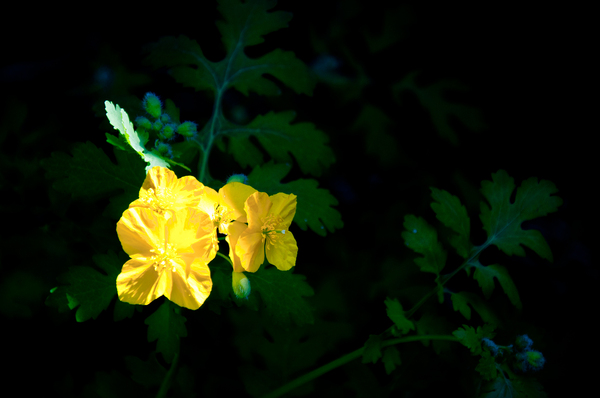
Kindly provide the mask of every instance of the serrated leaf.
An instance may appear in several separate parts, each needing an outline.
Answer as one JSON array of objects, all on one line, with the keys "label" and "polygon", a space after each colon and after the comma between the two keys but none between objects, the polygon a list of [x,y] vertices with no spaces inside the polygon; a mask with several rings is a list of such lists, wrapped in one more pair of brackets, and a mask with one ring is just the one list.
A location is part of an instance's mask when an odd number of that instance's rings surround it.
[{"label": "serrated leaf", "polygon": [[76,315],[76,320],[80,323],[91,318],[96,319],[101,312],[106,309],[117,292],[116,285],[116,280],[123,262],[114,252],[110,251],[106,255],[93,255],[93,260],[99,268],[105,272],[105,275],[94,268],[84,266],[72,267],[58,279],[64,286],[54,291],[51,295],[65,295],[70,309],[77,308]]},{"label": "serrated leaf", "polygon": [[403,227],[407,230],[400,233],[405,242],[405,245],[414,251],[425,256],[414,259],[416,264],[420,267],[421,271],[439,274],[445,265],[447,253],[446,252],[437,238],[437,231],[422,218],[411,215],[405,215]]},{"label": "serrated leaf", "polygon": [[511,373],[510,378],[502,373],[500,373],[494,380],[489,382],[482,387],[480,398],[546,398],[547,396],[543,390],[541,385],[534,379],[524,377]]},{"label": "serrated leaf", "polygon": [[142,158],[147,164],[145,169],[147,173],[152,167],[159,166],[168,168],[168,162],[164,159],[154,153],[149,151],[145,148],[142,140],[134,128],[132,123],[129,118],[127,112],[123,109],[109,101],[105,101],[106,114],[112,126],[121,133],[129,144]]},{"label": "serrated leaf", "polygon": [[305,277],[301,275],[293,274],[293,269],[286,271],[281,271],[273,267],[268,268],[262,267],[255,273],[246,273],[251,285],[252,294],[258,293],[261,297],[267,313],[273,320],[277,324],[284,328],[290,328],[292,321],[299,326],[306,324],[312,324],[314,321],[312,310],[304,298],[313,295],[314,291],[305,281]]},{"label": "serrated leaf", "polygon": [[386,298],[385,303],[386,307],[386,312],[388,316],[394,323],[399,330],[404,334],[408,333],[411,330],[415,330],[415,326],[412,321],[406,318],[402,307],[399,301],[395,299]]},{"label": "serrated leaf", "polygon": [[47,179],[57,179],[52,186],[60,192],[68,193],[77,198],[94,198],[101,195],[106,195],[120,189],[124,191],[128,197],[137,198],[145,177],[143,163],[137,156],[121,151],[115,151],[118,162],[116,166],[103,151],[89,141],[85,143],[79,143],[73,148],[73,157],[61,152],[53,152],[51,157],[42,160],[42,165],[46,170]]},{"label": "serrated leaf", "polygon": [[208,61],[197,42],[184,36],[163,38],[147,48],[151,51],[146,60],[157,68],[165,66],[172,67],[171,73],[177,81],[196,90],[211,89],[215,92],[222,92],[229,87],[233,87],[247,96],[250,91],[266,95],[276,95],[281,92],[273,82],[263,77],[264,74],[269,74],[299,93],[312,94],[315,82],[305,64],[296,58],[293,52],[277,49],[256,59],[248,58],[243,48],[264,42],[262,36],[285,27],[291,18],[291,14],[283,11],[266,12],[275,5],[275,1],[256,0],[243,3],[238,0],[220,0],[218,9],[226,20],[216,22],[226,49],[226,57],[218,62]]},{"label": "serrated leaf", "polygon": [[487,244],[493,244],[508,255],[525,256],[525,251],[521,245],[526,246],[533,250],[543,258],[553,261],[551,250],[540,232],[536,230],[523,230],[521,226],[522,222],[540,217],[557,210],[562,203],[560,196],[550,196],[558,191],[551,181],[543,180],[538,182],[537,178],[532,177],[523,182],[517,190],[515,202],[510,204],[510,197],[515,188],[514,180],[504,170],[500,170],[492,176],[492,181],[483,181],[481,191],[490,206],[482,201],[480,218],[488,235]]},{"label": "serrated leaf", "polygon": [[467,259],[472,246],[470,242],[470,221],[466,209],[461,203],[457,196],[452,195],[446,191],[431,187],[433,201],[430,205],[436,214],[437,219],[456,233],[456,235],[451,236],[449,240],[450,244],[455,248],[460,256]]},{"label": "serrated leaf", "polygon": [[478,261],[474,264],[475,270],[473,278],[478,281],[480,287],[481,287],[485,297],[489,299],[495,287],[494,278],[497,278],[504,291],[509,298],[512,304],[516,306],[518,309],[522,309],[522,304],[516,287],[506,268],[497,264],[486,266],[481,265]]},{"label": "serrated leaf", "polygon": [[179,313],[180,309],[177,305],[165,299],[162,305],[151,315],[145,320],[145,324],[149,326],[148,331],[148,343],[157,340],[157,352],[160,352],[168,363],[171,363],[175,355],[179,353],[180,341],[180,337],[187,337],[187,330],[185,324],[186,318]]},{"label": "serrated leaf", "polygon": [[464,325],[460,327],[455,331],[452,334],[459,339],[459,341],[469,349],[475,355],[480,355],[483,351],[481,347],[481,338],[492,338],[496,335],[493,331],[495,327],[493,324],[485,324],[483,327],[479,326],[475,330],[472,326]]},{"label": "serrated leaf", "polygon": [[319,130],[311,123],[306,122],[290,124],[295,117],[295,111],[287,111],[276,113],[271,111],[264,115],[257,115],[251,122],[244,126],[235,124],[224,120],[219,134],[225,135],[229,138],[228,150],[242,167],[253,167],[263,163],[263,157],[250,140],[252,136],[256,137],[264,149],[275,162],[288,163],[293,163],[292,154],[303,173],[318,176],[335,161],[334,153],[327,144],[328,138],[326,134]]},{"label": "serrated leaf", "polygon": [[497,373],[496,362],[494,358],[489,351],[482,351],[481,357],[475,370],[481,375],[484,380],[492,380],[497,377]]},{"label": "serrated leaf", "polygon": [[321,236],[326,236],[326,228],[330,233],[344,226],[340,213],[333,206],[339,204],[337,200],[327,189],[317,188],[318,184],[316,180],[310,179],[300,179],[286,183],[281,183],[281,179],[285,177],[292,167],[285,164],[274,164],[270,162],[264,165],[255,167],[248,177],[248,184],[260,191],[273,195],[280,192],[289,194],[294,193],[297,197],[297,208],[294,221],[303,231],[308,227]]},{"label": "serrated leaf", "polygon": [[398,349],[394,346],[390,346],[385,349],[383,354],[382,361],[385,367],[386,373],[388,376],[394,369],[395,371],[396,367],[401,365],[401,361]]},{"label": "serrated leaf", "polygon": [[498,319],[486,301],[482,300],[481,297],[476,294],[470,292],[460,291],[462,292],[450,294],[454,310],[460,312],[467,320],[471,320],[471,307],[478,313],[484,322],[498,324]]},{"label": "serrated leaf", "polygon": [[133,380],[146,388],[154,387],[160,385],[167,374],[167,370],[159,363],[154,352],[151,352],[147,361],[144,361],[137,357],[133,356],[126,356],[125,359],[126,365],[130,372]]},{"label": "serrated leaf", "polygon": [[368,339],[365,343],[362,356],[362,363],[376,363],[378,359],[382,357],[381,348],[382,340],[380,335],[370,335]]},{"label": "serrated leaf", "polygon": [[422,106],[428,110],[432,121],[440,136],[446,139],[454,145],[458,145],[458,138],[455,130],[450,123],[450,118],[456,118],[472,131],[477,132],[482,130],[485,126],[480,110],[474,107],[447,101],[444,92],[449,90],[456,91],[466,91],[467,87],[455,80],[442,79],[425,87],[420,87],[417,83],[415,79],[419,72],[414,72],[405,76],[402,81],[395,84],[392,89],[396,96],[402,91],[407,90],[413,91],[417,96]]}]

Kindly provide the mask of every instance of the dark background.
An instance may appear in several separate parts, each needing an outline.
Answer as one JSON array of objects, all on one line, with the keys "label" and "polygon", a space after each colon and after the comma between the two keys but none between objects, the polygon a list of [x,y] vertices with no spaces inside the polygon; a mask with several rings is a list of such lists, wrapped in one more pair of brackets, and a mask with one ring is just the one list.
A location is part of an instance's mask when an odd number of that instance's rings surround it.
[{"label": "dark background", "polygon": [[[337,197],[345,228],[325,238],[297,231],[300,252],[297,269],[315,289],[314,307],[326,307],[333,288],[342,303],[330,316],[352,327],[316,365],[321,365],[361,346],[369,334],[379,333],[390,325],[383,310],[383,298],[394,295],[394,281],[388,280],[380,265],[391,258],[405,259],[409,252],[400,252],[403,215],[412,213],[436,222],[430,207],[429,186],[445,189],[461,198],[499,169],[505,169],[517,184],[531,176],[554,181],[564,202],[558,212],[530,224],[543,232],[555,256],[552,265],[529,250],[525,258],[507,257],[490,249],[485,265],[497,260],[508,268],[520,292],[524,308],[509,329],[515,333],[529,333],[548,361],[538,377],[550,397],[580,389],[594,376],[595,343],[590,340],[596,327],[598,268],[592,256],[596,225],[594,163],[596,128],[591,124],[593,85],[589,10],[525,6],[515,8],[472,4],[433,6],[410,1],[391,7],[380,1],[347,2],[281,1],[275,8],[294,13],[288,28],[268,35],[264,44],[246,52],[255,56],[278,47],[296,52],[296,56],[310,65],[319,55],[316,43],[341,62],[336,72],[350,82],[339,89],[321,81],[311,97],[299,96],[284,88],[282,99],[230,94],[224,106],[245,105],[251,114],[270,110],[296,109],[299,121],[310,121],[327,134],[338,161],[318,181]],[[89,140],[113,156],[103,134],[113,129],[104,121],[103,100],[131,94],[141,99],[147,90],[172,99],[181,108],[182,120],[204,121],[211,113],[211,98],[182,87],[162,71],[154,71],[142,62],[141,48],[163,36],[183,34],[198,41],[208,58],[216,61],[224,55],[214,20],[219,17],[213,2],[205,2],[201,12],[166,4],[152,9],[129,10],[106,4],[74,18],[65,9],[38,9],[30,19],[23,19],[27,9],[12,12],[22,28],[3,31],[3,54],[0,77],[2,91],[0,195],[4,229],[0,257],[2,319],[6,359],[12,371],[2,377],[27,389],[40,387],[50,395],[80,396],[93,381],[95,372],[116,370],[128,377],[121,357],[135,354],[145,359],[155,343],[146,343],[146,328],[140,317],[113,324],[110,312],[85,323],[76,323],[72,313],[60,314],[43,304],[50,288],[57,285],[56,278],[70,266],[86,264],[103,241],[116,243],[116,236],[94,236],[94,224],[107,199],[85,204],[54,193],[39,161],[54,151],[69,151],[74,143]],[[455,147],[440,137],[414,94],[405,94],[399,106],[390,88],[411,71],[421,70],[420,82],[424,85],[443,79],[456,79],[470,88],[468,92],[447,95],[449,100],[477,107],[482,112],[487,128],[477,134],[454,120],[459,143]],[[381,108],[393,122],[388,129],[396,155],[390,162],[366,150],[366,132],[352,126],[365,102]],[[223,388],[244,391],[237,379],[235,349],[224,343],[219,347],[226,354],[208,357],[195,381],[199,391],[211,391],[221,382]],[[207,310],[203,321],[188,319],[190,352],[195,348],[193,331],[227,343],[234,337],[230,324]],[[394,41],[384,49],[372,53],[365,37],[381,35],[386,15],[397,30]],[[314,388],[330,393],[351,377],[353,370],[337,370],[326,376]],[[221,179],[238,169],[215,151],[210,173]],[[485,240],[475,207],[468,207],[474,244]],[[437,363],[415,370],[414,378],[448,371]],[[368,365],[380,386],[390,382],[381,364]],[[448,391],[451,376],[438,378],[444,381],[414,394]],[[468,321],[447,307],[451,323],[477,325],[477,320]],[[354,98],[349,94],[363,75],[368,81]],[[479,292],[477,285],[457,283],[456,288]],[[199,387],[205,374],[210,374],[210,387]],[[351,59],[362,68],[362,73],[352,66]],[[298,171],[290,179],[303,177]]]}]

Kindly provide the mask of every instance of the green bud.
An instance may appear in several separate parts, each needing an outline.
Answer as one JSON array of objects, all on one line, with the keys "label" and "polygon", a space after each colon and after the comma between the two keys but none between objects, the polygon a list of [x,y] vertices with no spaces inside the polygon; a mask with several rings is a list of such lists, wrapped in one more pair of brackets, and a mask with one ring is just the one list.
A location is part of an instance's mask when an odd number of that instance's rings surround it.
[{"label": "green bud", "polygon": [[197,133],[197,127],[196,123],[189,121],[188,121],[181,123],[177,128],[177,133],[185,137],[192,137],[196,135]]},{"label": "green bud", "polygon": [[247,184],[247,176],[243,174],[232,174],[228,179],[226,183],[239,182],[245,184]]},{"label": "green bud", "polygon": [[159,98],[154,93],[148,92],[145,96],[143,100],[143,106],[146,111],[153,117],[159,119],[162,113],[162,104]]},{"label": "green bud", "polygon": [[243,272],[232,272],[232,285],[234,293],[238,299],[246,299],[247,301],[249,295],[251,291],[250,280],[245,276]]},{"label": "green bud", "polygon": [[140,116],[135,119],[135,122],[138,128],[142,128],[146,130],[150,130],[152,128],[152,124],[149,119],[145,118],[147,117]]}]

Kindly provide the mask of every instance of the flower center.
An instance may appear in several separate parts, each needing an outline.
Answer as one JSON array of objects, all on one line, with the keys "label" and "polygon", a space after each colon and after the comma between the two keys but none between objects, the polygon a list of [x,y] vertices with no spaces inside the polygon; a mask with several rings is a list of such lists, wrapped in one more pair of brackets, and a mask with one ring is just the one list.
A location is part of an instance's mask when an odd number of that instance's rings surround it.
[{"label": "flower center", "polygon": [[175,267],[176,263],[174,260],[177,256],[177,252],[175,248],[170,243],[166,243],[163,247],[151,250],[154,255],[149,259],[153,264],[155,271],[161,272],[169,269],[170,268],[172,272],[175,271]]},{"label": "flower center", "polygon": [[164,187],[157,187],[155,191],[153,188],[148,189],[145,193],[144,197],[140,198],[141,201],[147,204],[161,214],[165,215],[166,219],[170,218],[170,214],[165,211],[172,209],[176,201],[175,195],[172,192],[170,188]]},{"label": "flower center", "polygon": [[285,234],[285,231],[283,223],[283,218],[277,215],[268,215],[268,216],[261,218],[262,226],[261,228],[264,240],[265,238],[268,244],[275,244],[279,238],[278,233]]},{"label": "flower center", "polygon": [[227,234],[228,227],[232,220],[233,216],[233,211],[228,208],[216,202],[215,207],[213,214],[210,215],[215,227],[218,227],[220,233]]}]

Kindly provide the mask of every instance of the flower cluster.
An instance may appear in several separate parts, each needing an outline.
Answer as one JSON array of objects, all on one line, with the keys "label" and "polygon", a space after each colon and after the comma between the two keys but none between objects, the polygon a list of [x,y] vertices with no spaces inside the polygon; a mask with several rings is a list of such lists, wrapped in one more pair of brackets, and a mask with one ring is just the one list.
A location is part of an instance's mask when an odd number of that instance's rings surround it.
[{"label": "flower cluster", "polygon": [[124,250],[130,257],[117,278],[117,292],[120,300],[132,304],[146,305],[163,295],[180,306],[195,310],[202,305],[212,290],[212,282],[208,265],[216,256],[219,249],[218,233],[225,234],[229,249],[229,257],[233,267],[232,286],[237,297],[247,297],[250,292],[250,284],[243,272],[257,272],[265,258],[280,270],[287,270],[294,266],[298,250],[294,235],[288,230],[296,210],[296,195],[280,193],[270,196],[240,182],[229,182],[217,192],[190,176],[179,178],[169,169],[156,166],[149,171],[139,193],[139,198],[131,203],[117,224],[117,232]]}]

